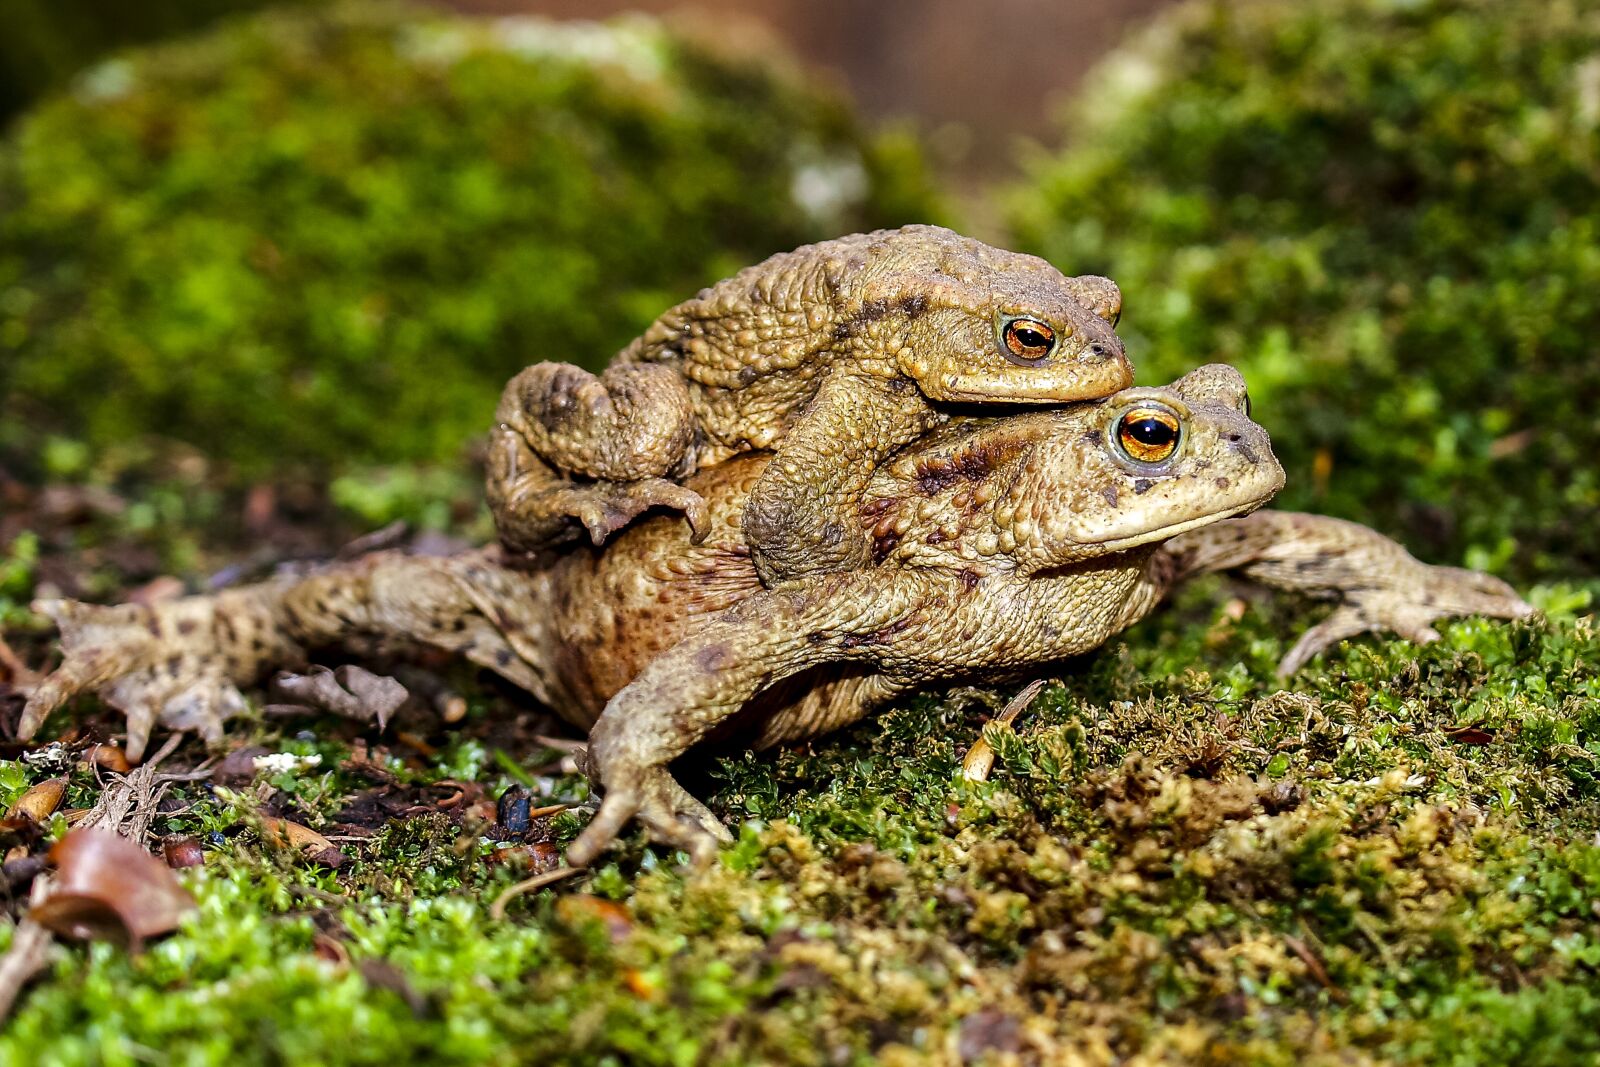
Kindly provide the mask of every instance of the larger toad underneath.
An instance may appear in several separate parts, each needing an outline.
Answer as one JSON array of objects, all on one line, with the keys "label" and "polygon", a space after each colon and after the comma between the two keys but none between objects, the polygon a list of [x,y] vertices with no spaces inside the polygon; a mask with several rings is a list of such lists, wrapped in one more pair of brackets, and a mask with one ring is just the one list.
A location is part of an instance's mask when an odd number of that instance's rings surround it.
[{"label": "larger toad underneath", "polygon": [[588,771],[605,796],[600,811],[569,852],[574,863],[588,863],[636,816],[655,838],[708,858],[727,831],[668,773],[668,763],[706,739],[741,740],[761,747],[838,728],[908,691],[957,678],[1012,679],[1091,648],[1148,613],[1173,586],[1194,574],[1228,569],[1273,586],[1335,599],[1338,607],[1284,658],[1286,672],[1342,637],[1381,627],[1428,641],[1433,619],[1462,613],[1516,618],[1531,610],[1507,585],[1481,574],[1421,564],[1387,538],[1347,521],[1254,510],[1275,494],[1283,478],[1264,431],[1247,417],[1243,383],[1229,367],[1207,367],[1164,389],[1130,389],[1103,403],[953,424],[902,452],[873,475],[852,520],[876,564],[762,587],[739,518],[772,459],[749,454],[704,471],[689,482],[706,502],[707,538],[693,545],[680,522],[664,516],[639,525],[602,550],[581,546],[530,568],[506,566],[496,548],[443,559],[381,553],[302,576],[149,606],[40,603],[61,627],[65,662],[32,693],[19,732],[31,737],[48,713],[77,692],[95,691],[128,715],[129,755],[137,755],[157,723],[219,738],[226,716],[246,706],[239,689],[272,667],[298,664],[310,649],[380,637],[455,651],[509,679],[589,733]]}]

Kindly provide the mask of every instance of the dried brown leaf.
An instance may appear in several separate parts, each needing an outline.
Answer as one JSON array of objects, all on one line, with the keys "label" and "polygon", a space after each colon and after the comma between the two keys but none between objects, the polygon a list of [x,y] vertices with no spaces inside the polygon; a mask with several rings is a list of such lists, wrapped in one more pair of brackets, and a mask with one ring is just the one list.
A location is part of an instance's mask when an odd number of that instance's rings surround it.
[{"label": "dried brown leaf", "polygon": [[49,853],[58,870],[49,894],[29,911],[30,919],[64,937],[113,940],[137,952],[145,939],[174,930],[185,916],[197,909],[194,900],[165,865],[129,839],[106,830],[72,829]]},{"label": "dried brown leaf", "polygon": [[44,780],[32,786],[21,795],[12,806],[8,814],[12,818],[26,818],[35,823],[42,823],[48,820],[60,805],[65,795],[68,781],[64,776]]},{"label": "dried brown leaf", "polygon": [[128,774],[132,767],[124,752],[115,745],[103,744],[95,744],[84,750],[80,759],[86,764],[119,774]]},{"label": "dried brown leaf", "polygon": [[1444,731],[1447,738],[1455,743],[1479,746],[1484,746],[1492,743],[1496,736],[1496,731],[1491,728],[1486,728],[1478,724],[1471,724],[1451,728]]},{"label": "dried brown leaf", "polygon": [[284,847],[289,847],[308,852],[316,853],[336,847],[327,838],[313,830],[300,824],[280,818],[264,817],[262,821],[262,837]]},{"label": "dried brown leaf", "polygon": [[627,938],[633,930],[633,921],[627,910],[617,903],[589,894],[571,894],[560,898],[556,903],[555,912],[558,919],[570,926],[578,926],[594,922],[602,923],[612,943],[619,942]]},{"label": "dried brown leaf", "polygon": [[382,731],[392,715],[409,697],[409,691],[395,678],[375,674],[355,665],[344,665],[335,670],[313,665],[305,674],[281,673],[274,680],[274,687],[294,702],[363,722],[374,722]]}]

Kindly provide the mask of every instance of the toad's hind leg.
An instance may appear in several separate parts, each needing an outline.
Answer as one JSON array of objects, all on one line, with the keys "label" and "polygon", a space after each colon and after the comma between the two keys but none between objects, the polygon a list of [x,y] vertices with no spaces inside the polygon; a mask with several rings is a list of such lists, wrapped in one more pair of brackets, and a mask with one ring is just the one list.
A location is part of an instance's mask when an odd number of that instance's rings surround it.
[{"label": "toad's hind leg", "polygon": [[576,518],[597,545],[650,507],[664,507],[684,512],[698,540],[706,529],[706,507],[699,495],[672,480],[690,469],[696,424],[687,384],[677,370],[661,364],[627,364],[610,367],[600,377],[570,364],[540,363],[525,369],[508,384],[498,407],[488,466],[487,497],[502,541],[515,550],[533,551],[569,538]]}]

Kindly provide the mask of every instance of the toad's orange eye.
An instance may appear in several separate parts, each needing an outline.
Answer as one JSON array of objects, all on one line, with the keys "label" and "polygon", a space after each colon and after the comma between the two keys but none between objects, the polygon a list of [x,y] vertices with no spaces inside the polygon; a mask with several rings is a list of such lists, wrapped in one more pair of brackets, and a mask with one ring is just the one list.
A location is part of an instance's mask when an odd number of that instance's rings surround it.
[{"label": "toad's orange eye", "polygon": [[1014,362],[1030,365],[1047,358],[1053,349],[1056,341],[1055,329],[1042,322],[1027,318],[1017,318],[1006,322],[1002,331],[1003,353]]},{"label": "toad's orange eye", "polygon": [[1127,457],[1137,462],[1151,464],[1164,462],[1175,453],[1181,438],[1181,423],[1174,413],[1164,408],[1152,407],[1134,408],[1120,417],[1115,426],[1117,444]]}]

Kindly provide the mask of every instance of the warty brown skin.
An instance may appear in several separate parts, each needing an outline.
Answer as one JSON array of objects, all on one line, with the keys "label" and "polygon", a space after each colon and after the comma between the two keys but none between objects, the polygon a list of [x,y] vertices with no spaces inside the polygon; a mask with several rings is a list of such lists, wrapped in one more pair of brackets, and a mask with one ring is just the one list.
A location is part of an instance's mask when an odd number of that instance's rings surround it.
[{"label": "warty brown skin", "polygon": [[[450,649],[505,676],[590,733],[587,768],[605,794],[601,810],[571,851],[573,862],[590,862],[634,816],[657,838],[706,859],[727,831],[666,770],[671,760],[707,739],[739,740],[759,747],[837,729],[906,691],[957,678],[1013,679],[1094,647],[1149,612],[1174,585],[1195,574],[1221,570],[1339,601],[1331,617],[1302,638],[1282,664],[1288,671],[1344,635],[1389,628],[1415,640],[1433,640],[1432,620],[1462,613],[1515,618],[1532,610],[1507,586],[1489,576],[1420,564],[1389,539],[1351,523],[1307,515],[1249,512],[1273,496],[1283,479],[1264,432],[1244,415],[1244,384],[1230,368],[1209,366],[1166,389],[1126,391],[1105,403],[948,426],[881,467],[867,488],[857,515],[877,564],[763,588],[741,533],[743,503],[763,475],[764,456],[739,456],[691,479],[707,503],[709,537],[692,545],[679,521],[659,517],[629,531],[604,550],[581,546],[530,568],[505,566],[494,548],[441,559],[381,553],[303,576],[149,606],[96,607],[62,601],[38,604],[61,626],[65,662],[31,694],[20,732],[31,736],[47,713],[78,691],[94,691],[128,715],[130,757],[140,754],[154,724],[220,737],[225,718],[245,705],[238,689],[271,668],[302,663],[307,649],[375,638]],[[1123,416],[1153,407],[1172,413],[1183,429],[1182,445],[1163,463],[1134,463],[1118,446]]]},{"label": "warty brown skin", "polygon": [[[1113,327],[1122,307],[1118,288],[1105,277],[1066,277],[1042,259],[998,249],[939,227],[921,225],[839,238],[768,258],[666,312],[598,377],[568,363],[537,363],[511,380],[497,412],[487,479],[488,498],[503,543],[517,551],[537,551],[573,537],[577,518],[597,545],[651,506],[684,511],[698,538],[708,530],[703,497],[679,482],[690,473],[746,451],[777,450],[745,503],[744,530],[758,569],[767,583],[864,564],[868,548],[853,514],[867,481],[883,458],[949,418],[949,405],[1059,403],[1108,396],[1132,383],[1132,369]],[[1006,325],[1019,319],[1044,325],[1054,336],[1054,346],[1036,358],[1007,348]]]}]

